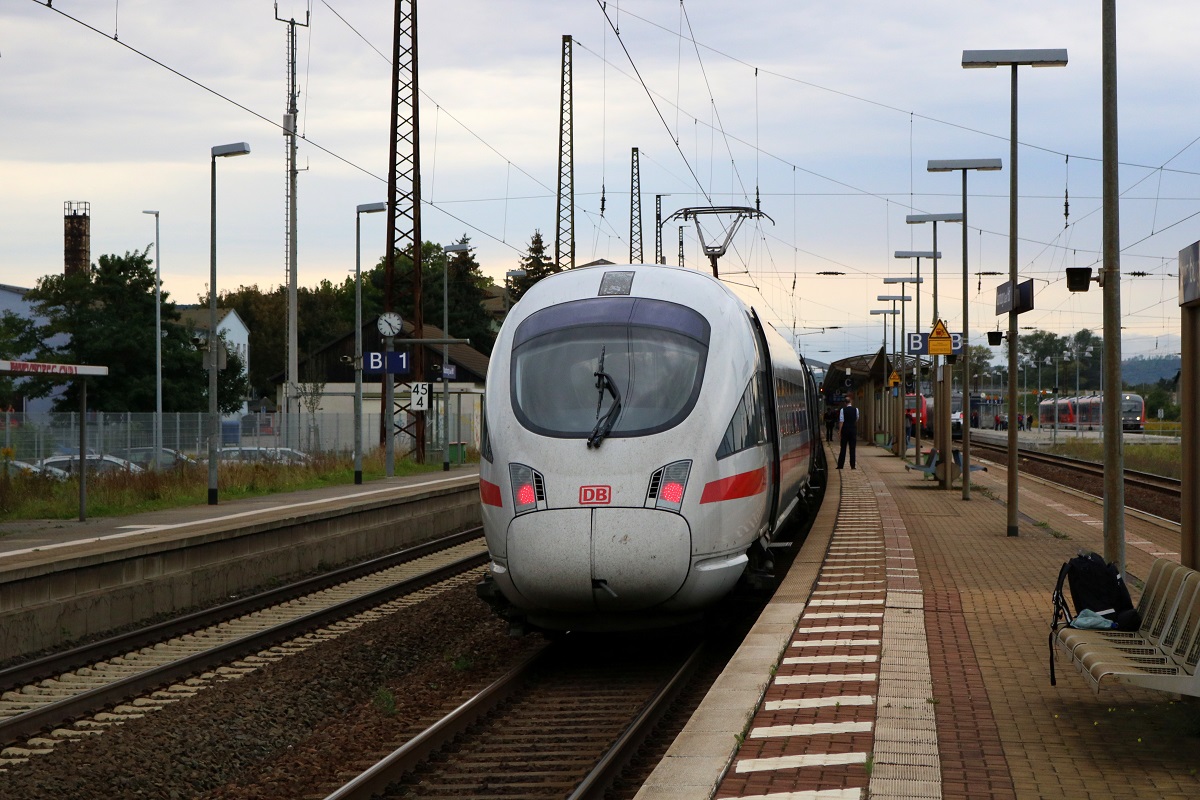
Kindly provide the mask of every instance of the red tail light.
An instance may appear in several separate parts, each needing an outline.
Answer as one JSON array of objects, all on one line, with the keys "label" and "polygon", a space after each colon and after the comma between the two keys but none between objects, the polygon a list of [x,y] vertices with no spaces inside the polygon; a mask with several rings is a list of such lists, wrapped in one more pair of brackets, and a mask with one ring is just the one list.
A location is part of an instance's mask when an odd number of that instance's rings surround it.
[{"label": "red tail light", "polygon": [[667,503],[678,504],[682,501],[684,491],[684,487],[681,483],[675,482],[670,482],[663,485],[658,496]]}]

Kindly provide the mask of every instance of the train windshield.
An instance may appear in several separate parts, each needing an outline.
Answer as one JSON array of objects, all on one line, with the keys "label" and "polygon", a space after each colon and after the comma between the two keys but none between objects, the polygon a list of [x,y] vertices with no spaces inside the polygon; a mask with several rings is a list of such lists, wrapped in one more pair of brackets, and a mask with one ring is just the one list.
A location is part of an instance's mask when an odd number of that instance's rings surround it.
[{"label": "train windshield", "polygon": [[1142,411],[1142,403],[1140,399],[1126,398],[1122,400],[1121,409],[1123,416],[1132,416],[1136,417],[1141,415]]},{"label": "train windshield", "polygon": [[[698,312],[678,304],[643,298],[589,298],[551,307],[535,313],[521,323],[515,334],[511,370],[511,396],[513,408],[522,425],[534,432],[556,437],[585,438],[595,435],[598,421],[612,413],[617,395],[621,399],[605,435],[623,437],[646,435],[669,429],[687,417],[698,399],[708,351],[709,324]],[[596,373],[602,373],[617,391],[598,389]]]}]

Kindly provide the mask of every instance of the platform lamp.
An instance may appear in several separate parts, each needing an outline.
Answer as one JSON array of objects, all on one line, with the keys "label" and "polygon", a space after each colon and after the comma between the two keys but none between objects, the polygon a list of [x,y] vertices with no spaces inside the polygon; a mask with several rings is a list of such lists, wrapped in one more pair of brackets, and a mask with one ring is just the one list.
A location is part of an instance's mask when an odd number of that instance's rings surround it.
[{"label": "platform lamp", "polygon": [[[442,348],[443,418],[443,471],[449,471],[449,416],[448,412],[449,404],[448,374],[447,369],[449,364],[448,351],[448,342],[444,342]],[[445,262],[443,269],[443,339],[449,339],[448,324],[448,275],[450,267],[450,255],[457,253],[469,253],[470,245],[464,242],[444,246]]]},{"label": "platform lamp", "polygon": [[963,312],[962,333],[962,374],[961,381],[963,389],[962,462],[962,500],[970,500],[970,405],[969,376],[970,372],[969,327],[968,245],[967,236],[968,229],[967,176],[968,171],[996,171],[1002,168],[1001,159],[952,159],[948,160],[929,160],[927,166],[928,172],[939,172],[962,171],[962,308]]},{"label": "platform lamp", "polygon": [[[902,299],[910,299],[901,295],[880,295],[876,298],[881,301],[892,301],[892,307],[886,311],[883,348],[887,351],[886,328],[888,315],[892,317],[892,344],[888,361],[891,369],[895,370],[896,348],[896,316],[902,313],[896,307],[896,303]],[[899,450],[902,445],[900,420],[902,416],[902,403],[898,411],[894,406],[894,399],[889,392],[885,392],[884,396],[887,400],[886,417],[888,421],[888,428],[892,430],[893,452],[898,455],[903,451]],[[871,314],[884,314],[885,312],[872,310]]]},{"label": "platform lamp", "polygon": [[[934,257],[935,253],[920,251],[896,251],[895,258],[916,258],[916,277],[904,276],[883,278],[885,284],[901,284],[901,291],[905,290],[905,284],[916,284],[915,296],[916,300],[915,309],[916,330],[920,332],[920,284],[924,283],[920,275],[920,257]],[[920,382],[920,348],[917,348],[913,362],[914,400],[915,410],[918,420],[915,442],[914,465],[920,466],[921,447],[920,442],[920,403],[921,399]],[[903,365],[909,349],[907,339],[907,326],[902,312],[901,364]],[[902,391],[905,407],[907,393]]]},{"label": "platform lamp", "polygon": [[[1010,97],[1009,284],[1015,298],[1017,292],[1018,276],[1018,74],[1018,66],[1049,67],[1066,67],[1068,60],[1066,49],[1006,49],[1002,50],[963,50],[962,68],[994,68],[1007,65],[1011,68]],[[1018,487],[1017,431],[1010,425],[1008,429],[1007,510],[1007,536],[1014,537],[1018,535],[1019,506]],[[1018,317],[1019,312],[1015,301],[1008,313],[1009,319],[1008,334],[1011,343],[1017,341]],[[1009,419],[1016,416],[1016,390],[1011,381],[1008,390]],[[1017,353],[1015,347],[1010,347],[1008,358],[1008,370],[1010,375],[1016,372]]]},{"label": "platform lamp", "polygon": [[208,505],[216,505],[218,501],[217,467],[219,454],[220,427],[217,392],[218,355],[221,349],[217,334],[216,278],[217,274],[216,243],[217,193],[216,183],[217,169],[217,158],[240,156],[250,154],[250,146],[245,141],[211,147],[211,179],[210,260],[208,355],[208,399],[209,421],[208,464]]},{"label": "platform lamp", "polygon": [[154,427],[154,465],[160,470],[162,466],[163,431],[162,384],[162,343],[161,320],[161,258],[159,242],[159,210],[143,210],[143,214],[153,215],[155,220],[155,331],[156,397]]},{"label": "platform lamp", "polygon": [[[941,379],[940,355],[931,355],[934,376],[935,394],[934,415],[936,419],[933,425],[935,438],[934,447],[944,454],[951,450],[950,415],[951,396],[950,381]],[[932,223],[933,278],[932,291],[932,318],[934,326],[939,320],[938,262],[941,257],[938,247],[937,226],[939,222],[963,222],[963,212],[956,212],[925,214],[908,214],[905,221],[910,225],[917,224]],[[948,469],[943,469],[942,488],[950,490],[953,482]],[[946,368],[953,363],[953,358],[947,357]]]},{"label": "platform lamp", "polygon": [[[363,391],[362,382],[363,362],[361,264],[361,216],[364,214],[386,212],[387,208],[386,202],[358,204],[356,210],[355,294],[355,350],[353,359],[355,375],[354,422],[355,427],[354,444],[354,485],[362,485],[362,465]],[[387,373],[385,364],[385,380],[391,380]]]}]

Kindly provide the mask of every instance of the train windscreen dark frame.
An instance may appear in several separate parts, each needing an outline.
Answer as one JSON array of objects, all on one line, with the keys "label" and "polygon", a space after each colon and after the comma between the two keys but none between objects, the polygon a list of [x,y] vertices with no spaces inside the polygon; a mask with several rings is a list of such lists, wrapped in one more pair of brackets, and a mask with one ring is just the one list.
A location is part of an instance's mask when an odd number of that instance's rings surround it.
[{"label": "train windscreen dark frame", "polygon": [[585,299],[542,309],[522,322],[515,333],[510,370],[510,402],[520,425],[535,433],[558,438],[586,438],[613,402],[612,396],[597,389],[595,375],[604,352],[604,372],[611,376],[621,395],[622,409],[609,436],[619,438],[645,436],[671,429],[690,414],[699,396],[706,367],[710,329],[707,320],[696,311],[680,304],[644,298],[615,297]]}]

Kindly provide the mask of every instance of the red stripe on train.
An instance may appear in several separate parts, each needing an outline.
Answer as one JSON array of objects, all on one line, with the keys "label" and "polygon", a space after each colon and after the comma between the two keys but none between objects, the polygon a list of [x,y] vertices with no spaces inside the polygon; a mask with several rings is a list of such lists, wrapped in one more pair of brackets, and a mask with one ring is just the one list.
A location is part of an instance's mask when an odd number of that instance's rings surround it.
[{"label": "red stripe on train", "polygon": [[765,467],[711,482],[705,485],[700,502],[702,504],[749,497],[765,491],[767,484]]},{"label": "red stripe on train", "polygon": [[482,479],[480,479],[480,497],[483,504],[499,507],[503,507],[502,494],[499,486]]}]

